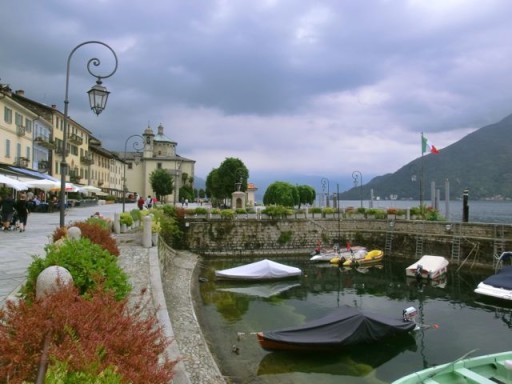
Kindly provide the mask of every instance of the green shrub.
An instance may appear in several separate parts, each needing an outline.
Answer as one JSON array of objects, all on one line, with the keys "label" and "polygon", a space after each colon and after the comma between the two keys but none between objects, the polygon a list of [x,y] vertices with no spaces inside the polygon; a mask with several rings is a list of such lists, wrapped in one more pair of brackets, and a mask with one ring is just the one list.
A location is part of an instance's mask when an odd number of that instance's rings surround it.
[{"label": "green shrub", "polygon": [[123,224],[127,226],[131,226],[133,223],[133,219],[129,212],[124,212],[120,214],[120,224]]},{"label": "green shrub", "polygon": [[89,224],[98,226],[110,232],[112,231],[112,223],[110,219],[108,219],[94,216],[89,218],[84,221]]},{"label": "green shrub", "polygon": [[364,214],[366,213],[366,209],[363,207],[358,207],[356,211],[359,214]]},{"label": "green shrub", "polygon": [[289,208],[282,206],[271,206],[266,208],[261,212],[273,218],[285,218],[289,215],[293,215],[293,211]]},{"label": "green shrub", "polygon": [[88,238],[82,238],[78,240],[65,240],[60,244],[51,244],[46,246],[46,258],[35,257],[33,261],[28,268],[28,275],[25,285],[21,288],[21,293],[24,297],[29,299],[35,297],[35,289],[37,277],[45,268],[55,265],[64,267],[71,273],[75,285],[83,296],[85,294],[100,283],[108,290],[113,292],[116,298],[120,300],[127,296],[131,289],[126,273],[118,266],[116,257],[111,254],[99,245],[92,243]]},{"label": "green shrub", "polygon": [[333,214],[337,211],[336,210],[335,208],[328,207],[326,207],[322,209],[322,212],[324,215],[329,214]]},{"label": "green shrub", "polygon": [[235,211],[231,209],[222,209],[220,213],[222,219],[227,220],[233,220],[235,216]]},{"label": "green shrub", "polygon": [[322,213],[322,208],[318,207],[314,207],[309,209],[309,212],[314,214],[318,213],[318,214]]},{"label": "green shrub", "polygon": [[242,208],[236,208],[235,212],[240,215],[241,214],[247,214],[247,213],[246,209]]},{"label": "green shrub", "polygon": [[72,371],[68,363],[60,361],[54,361],[49,365],[48,370],[45,376],[45,384],[71,384],[75,383],[86,384],[123,384],[122,376],[116,372],[116,368],[110,367],[110,366],[98,373],[92,367],[84,372],[85,371]]},{"label": "green shrub", "polygon": [[140,209],[136,208],[137,209],[132,209],[130,212],[131,218],[132,216],[133,221],[139,221],[139,223],[142,219],[142,212]]},{"label": "green shrub", "polygon": [[197,207],[195,210],[195,214],[200,215],[206,215],[208,213],[208,209],[203,207]]}]

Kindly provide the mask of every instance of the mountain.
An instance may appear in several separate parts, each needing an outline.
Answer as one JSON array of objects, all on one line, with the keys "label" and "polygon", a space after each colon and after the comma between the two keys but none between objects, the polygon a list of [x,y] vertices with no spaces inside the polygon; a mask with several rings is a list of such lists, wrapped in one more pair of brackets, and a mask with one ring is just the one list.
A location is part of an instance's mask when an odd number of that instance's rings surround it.
[{"label": "mountain", "polygon": [[[370,191],[373,190],[373,195],[387,198],[395,194],[398,199],[420,199],[420,188],[421,174],[423,174],[423,200],[431,200],[431,182],[435,183],[436,189],[440,190],[442,199],[445,199],[445,181],[449,180],[450,199],[461,198],[465,189],[469,190],[470,199],[512,199],[512,114],[499,122],[483,127],[468,135],[457,142],[443,149],[437,154],[429,154],[414,160],[401,168],[394,173],[376,177],[363,186],[363,195],[365,200],[370,199]],[[355,187],[339,195],[341,199],[358,200],[362,194],[360,188]]]},{"label": "mountain", "polygon": [[[435,182],[435,188],[440,191],[440,198],[445,199],[445,182],[449,181],[450,199],[461,199],[465,189],[469,190],[470,198],[475,200],[482,199],[512,199],[512,114],[499,122],[483,127],[470,134],[453,144],[440,150],[438,154],[427,154],[403,166],[395,172],[375,177],[361,187],[353,187],[352,175],[336,176],[323,175],[330,179],[329,192],[331,196],[339,189],[339,197],[343,200],[360,200],[362,190],[363,200],[369,200],[372,189],[374,196],[383,199],[395,198],[402,200],[420,200],[420,191],[423,190],[423,201],[431,201],[431,185]],[[317,195],[321,193],[327,193],[327,186],[324,190],[321,180],[323,176],[251,174],[249,181],[255,184],[258,189],[255,200],[261,202],[266,189],[274,181],[284,181],[294,185],[310,185],[317,191]],[[195,188],[204,188],[204,179],[196,177]]]}]

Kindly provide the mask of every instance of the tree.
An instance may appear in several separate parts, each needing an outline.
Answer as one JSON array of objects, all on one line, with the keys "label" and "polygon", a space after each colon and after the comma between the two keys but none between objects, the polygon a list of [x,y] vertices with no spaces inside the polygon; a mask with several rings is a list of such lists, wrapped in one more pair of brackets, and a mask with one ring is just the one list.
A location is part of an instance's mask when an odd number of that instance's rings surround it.
[{"label": "tree", "polygon": [[206,195],[210,198],[218,200],[223,200],[231,197],[231,195],[235,190],[235,185],[240,182],[240,191],[247,191],[247,181],[249,177],[249,172],[244,163],[239,158],[226,158],[218,168],[212,170],[208,175],[206,179]]},{"label": "tree", "polygon": [[172,193],[174,189],[174,180],[172,176],[166,170],[159,168],[161,169],[157,169],[151,173],[149,178],[152,189],[155,193],[159,201],[163,196],[166,196]]},{"label": "tree", "polygon": [[300,203],[298,188],[286,182],[277,181],[269,185],[265,192],[263,199],[263,203],[266,205],[281,205],[287,207],[294,207]]},{"label": "tree", "polygon": [[299,196],[299,209],[301,206],[301,204],[313,204],[316,198],[316,192],[314,188],[310,186],[306,185],[298,185],[297,188]]}]

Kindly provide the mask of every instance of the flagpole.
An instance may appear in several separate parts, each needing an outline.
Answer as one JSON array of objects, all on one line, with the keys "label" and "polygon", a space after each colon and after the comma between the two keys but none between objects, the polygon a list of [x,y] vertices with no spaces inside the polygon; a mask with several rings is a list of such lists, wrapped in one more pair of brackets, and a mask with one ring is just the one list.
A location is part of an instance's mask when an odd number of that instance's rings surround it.
[{"label": "flagpole", "polygon": [[420,214],[422,219],[423,219],[424,213],[423,207],[424,195],[424,187],[423,189],[424,181],[424,163],[423,159],[424,153],[424,141],[423,132],[421,132],[421,151],[420,172],[420,178],[419,182],[420,186]]}]

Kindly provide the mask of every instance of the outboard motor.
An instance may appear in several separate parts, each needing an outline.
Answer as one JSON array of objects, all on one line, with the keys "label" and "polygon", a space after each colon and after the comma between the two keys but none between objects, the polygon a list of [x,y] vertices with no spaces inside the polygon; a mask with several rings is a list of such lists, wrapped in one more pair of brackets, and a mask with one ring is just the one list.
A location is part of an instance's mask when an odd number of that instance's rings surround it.
[{"label": "outboard motor", "polygon": [[419,281],[422,279],[422,275],[423,269],[422,265],[417,265],[415,273],[416,280]]},{"label": "outboard motor", "polygon": [[417,316],[417,312],[416,308],[412,307],[409,307],[404,309],[402,314],[403,318],[403,320],[408,322],[413,321],[415,320],[413,319]]}]

